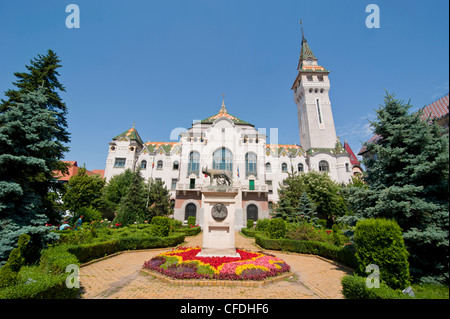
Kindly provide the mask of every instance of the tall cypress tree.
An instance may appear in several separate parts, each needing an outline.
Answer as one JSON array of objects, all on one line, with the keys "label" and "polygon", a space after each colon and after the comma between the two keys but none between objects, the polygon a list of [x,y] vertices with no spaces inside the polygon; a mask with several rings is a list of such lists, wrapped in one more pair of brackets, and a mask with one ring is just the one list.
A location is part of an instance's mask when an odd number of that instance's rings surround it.
[{"label": "tall cypress tree", "polygon": [[61,161],[69,148],[64,144],[70,142],[70,135],[67,130],[67,107],[60,97],[59,92],[65,92],[65,88],[59,81],[58,77],[59,75],[58,70],[61,66],[61,61],[53,50],[48,50],[46,54],[38,56],[30,61],[30,65],[26,65],[27,72],[18,72],[14,73],[16,80],[13,84],[16,88],[7,90],[5,93],[6,100],[2,99],[0,105],[0,113],[4,113],[8,110],[13,108],[22,102],[22,97],[27,93],[33,92],[40,88],[46,97],[45,108],[53,112],[55,120],[55,129],[52,134],[52,138],[54,145],[52,152],[48,154],[49,161],[46,162],[49,170],[37,176],[29,177],[39,180],[39,188],[35,190],[43,199],[43,203],[46,215],[54,222],[60,218],[59,213],[54,210],[53,196],[49,196],[49,190],[57,192],[62,192],[62,187],[52,175],[52,171],[59,171],[67,173],[68,166]]},{"label": "tall cypress tree", "polygon": [[420,118],[421,112],[410,114],[411,105],[398,100],[392,95],[387,94],[384,105],[377,110],[377,120],[371,123],[375,133],[382,137],[379,142],[368,145],[368,150],[376,155],[376,159],[366,160],[364,163],[367,168],[365,179],[369,185],[368,189],[358,189],[351,200],[362,217],[382,217],[396,220],[404,232],[404,239],[410,253],[411,272],[414,277],[423,281],[432,280],[448,281],[449,211],[449,149],[448,134],[443,135],[443,129],[436,124],[430,124]]},{"label": "tall cypress tree", "polygon": [[20,101],[0,114],[0,263],[4,262],[16,244],[19,236],[24,233],[28,233],[31,237],[33,244],[37,247],[42,247],[44,243],[54,237],[45,226],[47,219],[44,206],[44,200],[38,189],[47,185],[43,177],[48,175],[51,171],[52,164],[57,161],[54,155],[56,144],[54,140],[58,130],[56,122],[56,112],[47,109],[47,99],[42,88],[35,92],[20,94]]}]

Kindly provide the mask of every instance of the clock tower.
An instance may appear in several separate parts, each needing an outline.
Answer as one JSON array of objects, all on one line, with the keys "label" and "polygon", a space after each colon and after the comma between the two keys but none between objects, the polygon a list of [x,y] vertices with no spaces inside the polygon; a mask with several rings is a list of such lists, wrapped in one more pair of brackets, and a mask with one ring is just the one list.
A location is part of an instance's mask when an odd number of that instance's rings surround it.
[{"label": "clock tower", "polygon": [[318,64],[318,60],[313,53],[304,36],[302,26],[302,36],[300,57],[297,70],[298,74],[291,89],[294,91],[294,99],[297,106],[297,111],[299,126],[300,140],[300,144],[305,151],[312,149],[334,149],[336,145],[336,135],[330,100],[329,96],[330,82],[328,77],[329,71]]}]

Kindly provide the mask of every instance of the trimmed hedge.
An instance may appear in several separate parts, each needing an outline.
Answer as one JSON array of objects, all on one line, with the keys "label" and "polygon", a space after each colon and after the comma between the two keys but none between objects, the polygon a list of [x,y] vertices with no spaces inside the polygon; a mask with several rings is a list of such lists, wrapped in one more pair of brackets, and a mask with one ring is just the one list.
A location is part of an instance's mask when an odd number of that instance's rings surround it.
[{"label": "trimmed hedge", "polygon": [[300,241],[289,239],[273,239],[266,237],[260,233],[255,233],[255,243],[263,248],[273,250],[280,250],[306,254],[311,254],[316,255],[339,262],[349,267],[353,268],[357,267],[356,259],[353,253],[345,248],[322,242],[310,241]]},{"label": "trimmed hedge", "polygon": [[103,242],[93,243],[78,245],[70,245],[67,251],[76,256],[81,263],[85,263],[120,251],[146,249],[170,247],[176,246],[184,242],[185,234],[181,233],[182,234],[177,234],[167,237],[135,237],[127,236]]},{"label": "trimmed hedge", "polygon": [[399,291],[392,289],[382,282],[380,282],[380,288],[368,288],[366,285],[366,278],[355,275],[351,276],[345,276],[341,278],[342,290],[345,299],[351,299],[414,299],[413,298]]},{"label": "trimmed hedge", "polygon": [[10,286],[0,290],[0,299],[52,299],[75,298],[78,294],[79,288],[66,288],[66,277],[71,274],[65,272],[67,266],[71,264],[77,265],[121,251],[127,250],[146,249],[164,247],[173,247],[184,242],[185,236],[184,232],[167,237],[135,237],[127,236],[102,242],[83,244],[77,245],[71,244],[59,245],[42,250],[41,254],[40,265],[32,267],[22,267],[19,273],[18,284]]},{"label": "trimmed hedge", "polygon": [[187,236],[194,236],[200,233],[201,231],[201,227],[199,226],[200,227],[178,228],[174,229],[174,233],[184,233],[186,237]]}]

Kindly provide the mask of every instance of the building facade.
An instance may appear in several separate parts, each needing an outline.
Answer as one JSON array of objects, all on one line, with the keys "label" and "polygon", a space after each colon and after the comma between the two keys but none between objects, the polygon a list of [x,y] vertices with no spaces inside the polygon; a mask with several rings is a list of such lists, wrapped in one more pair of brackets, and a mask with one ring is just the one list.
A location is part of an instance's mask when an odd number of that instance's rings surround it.
[{"label": "building facade", "polygon": [[256,220],[269,217],[270,208],[278,201],[278,189],[290,172],[300,172],[319,171],[329,174],[331,178],[341,183],[349,183],[353,174],[353,166],[350,155],[336,136],[329,93],[330,88],[329,71],[319,65],[302,33],[301,50],[297,76],[292,87],[297,110],[300,138],[300,145],[290,145],[274,143],[267,143],[267,136],[253,125],[229,113],[223,101],[217,113],[193,124],[187,131],[181,133],[177,142],[144,142],[134,127],[115,137],[110,141],[105,170],[106,181],[127,169],[135,170],[139,167],[144,178],[163,181],[171,192],[174,203],[174,218],[184,221],[190,216],[195,216],[198,224],[202,225],[202,187],[211,184],[210,177],[201,172],[203,168],[228,170],[233,178],[233,186],[239,188],[238,200],[235,221],[235,230],[244,227],[248,219]]}]

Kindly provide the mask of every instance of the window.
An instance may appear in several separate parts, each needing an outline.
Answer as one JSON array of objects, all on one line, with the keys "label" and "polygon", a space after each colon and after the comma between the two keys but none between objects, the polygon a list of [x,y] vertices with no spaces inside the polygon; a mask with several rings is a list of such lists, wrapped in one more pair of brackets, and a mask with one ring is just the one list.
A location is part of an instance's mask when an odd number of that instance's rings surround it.
[{"label": "window", "polygon": [[247,153],[245,156],[246,173],[246,177],[250,176],[248,175],[252,175],[256,176],[257,174],[257,157],[255,153]]},{"label": "window", "polygon": [[195,178],[191,178],[190,180],[189,189],[195,189]]},{"label": "window", "polygon": [[171,190],[175,190],[176,188],[177,183],[177,179],[172,179]]},{"label": "window", "polygon": [[324,77],[321,75],[319,75],[318,78],[319,81],[324,81]]},{"label": "window", "polygon": [[160,159],[157,163],[157,170],[162,170],[163,168],[163,161],[161,160]]},{"label": "window", "polygon": [[176,160],[173,164],[173,170],[178,170],[179,168],[179,162],[177,161]]},{"label": "window", "polygon": [[115,158],[115,160],[114,167],[118,167],[120,168],[125,167],[126,159],[124,158]]},{"label": "window", "polygon": [[326,172],[330,171],[329,170],[329,165],[327,161],[322,160],[322,161],[319,162],[319,171]]},{"label": "window", "polygon": [[256,221],[258,220],[258,209],[256,205],[252,204],[251,204],[247,206],[247,220],[251,220]]},{"label": "window", "polygon": [[298,166],[298,170],[299,172],[303,172],[304,171],[304,167],[302,163],[299,163]]},{"label": "window", "polygon": [[313,79],[312,75],[307,75],[307,80],[309,81],[313,81]]},{"label": "window", "polygon": [[286,163],[282,163],[281,169],[282,167],[282,172],[285,173],[287,172],[287,164]]},{"label": "window", "polygon": [[231,152],[227,149],[223,147],[221,148],[216,150],[213,154],[213,169],[216,169],[227,170],[231,172],[233,171],[233,157]]},{"label": "window", "polygon": [[200,160],[200,156],[198,152],[191,152],[189,155],[188,171],[188,175],[193,174],[198,175],[199,173]]},{"label": "window", "polygon": [[194,203],[190,203],[186,205],[185,210],[185,220],[189,219],[187,218],[190,217],[196,217],[196,213],[197,207]]},{"label": "window", "polygon": [[268,193],[271,194],[273,193],[272,182],[272,180],[266,180],[266,184],[268,188]]},{"label": "window", "polygon": [[320,108],[319,99],[316,99],[317,109],[318,114],[319,124],[322,124],[322,119],[321,112]]},{"label": "window", "polygon": [[145,160],[141,161],[140,169],[141,168],[142,169],[146,169],[147,165],[147,161]]},{"label": "window", "polygon": [[271,172],[271,164],[270,163],[266,163],[265,166],[266,173],[267,172]]},{"label": "window", "polygon": [[345,163],[346,171],[346,172],[350,172],[350,167],[349,163]]},{"label": "window", "polygon": [[155,182],[158,183],[162,184],[162,179],[160,178],[155,178]]}]

